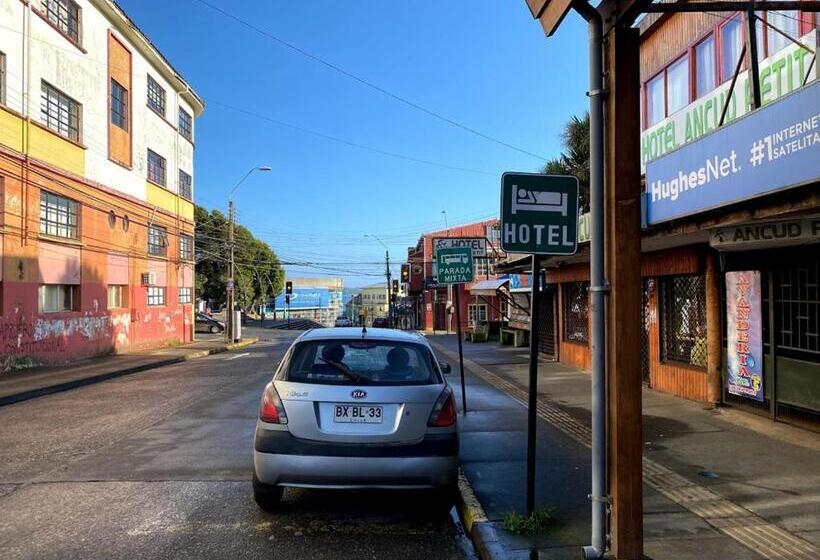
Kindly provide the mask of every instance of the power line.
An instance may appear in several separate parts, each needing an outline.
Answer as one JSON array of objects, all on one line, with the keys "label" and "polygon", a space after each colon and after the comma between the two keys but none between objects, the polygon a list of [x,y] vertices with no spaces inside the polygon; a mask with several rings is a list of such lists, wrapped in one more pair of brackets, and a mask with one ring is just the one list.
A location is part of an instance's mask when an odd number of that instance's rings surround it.
[{"label": "power line", "polygon": [[494,137],[467,126],[384,88],[316,55],[309,52],[265,30],[260,28],[245,20],[204,0],[195,0],[200,3],[230,19],[312,60],[340,74],[380,93],[392,99],[446,123],[468,132],[476,136],[545,162],[547,158]]}]

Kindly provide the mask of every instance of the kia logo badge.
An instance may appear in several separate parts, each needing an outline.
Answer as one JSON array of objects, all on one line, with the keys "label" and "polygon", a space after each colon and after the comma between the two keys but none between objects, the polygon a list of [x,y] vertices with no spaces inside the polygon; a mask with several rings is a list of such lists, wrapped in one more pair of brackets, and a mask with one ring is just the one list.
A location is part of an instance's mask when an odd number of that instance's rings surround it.
[{"label": "kia logo badge", "polygon": [[360,389],[356,389],[351,392],[351,397],[355,399],[362,399],[366,397],[367,395],[366,391]]}]

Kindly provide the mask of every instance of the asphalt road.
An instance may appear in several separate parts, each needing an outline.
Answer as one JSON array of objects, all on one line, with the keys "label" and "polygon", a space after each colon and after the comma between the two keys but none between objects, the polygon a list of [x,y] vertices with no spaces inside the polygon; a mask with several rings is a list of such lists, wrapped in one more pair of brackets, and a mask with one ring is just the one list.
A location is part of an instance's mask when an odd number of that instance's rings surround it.
[{"label": "asphalt road", "polygon": [[264,331],[261,341],[249,348],[170,366],[0,408],[0,556],[4,559],[43,559],[252,558],[369,559],[462,558],[469,555],[445,508],[432,506],[431,495],[422,492],[400,493],[287,490],[283,510],[274,514],[263,513],[253,502],[250,482],[252,437],[261,390],[295,333]]}]

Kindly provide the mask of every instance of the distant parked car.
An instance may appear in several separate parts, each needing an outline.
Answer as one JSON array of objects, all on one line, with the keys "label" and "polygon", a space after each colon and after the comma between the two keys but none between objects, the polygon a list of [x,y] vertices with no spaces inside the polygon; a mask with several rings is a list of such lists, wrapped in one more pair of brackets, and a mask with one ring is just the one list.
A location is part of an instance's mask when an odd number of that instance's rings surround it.
[{"label": "distant parked car", "polygon": [[224,332],[225,328],[224,323],[215,319],[204,313],[198,312],[197,311],[195,319],[195,328],[196,332],[209,332],[213,334]]},{"label": "distant parked car", "polygon": [[352,326],[351,320],[344,316],[341,316],[336,318],[335,323],[335,327],[348,327]]},{"label": "distant parked car", "polygon": [[378,317],[373,319],[372,323],[372,327],[377,328],[388,328],[388,322],[386,318],[382,317]]}]

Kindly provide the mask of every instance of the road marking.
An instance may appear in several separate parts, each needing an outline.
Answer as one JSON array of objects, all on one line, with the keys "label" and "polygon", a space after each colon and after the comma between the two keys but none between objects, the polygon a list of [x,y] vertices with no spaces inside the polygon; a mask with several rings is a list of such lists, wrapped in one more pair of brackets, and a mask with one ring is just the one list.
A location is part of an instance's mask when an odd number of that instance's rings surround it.
[{"label": "road marking", "polygon": [[[674,502],[687,509],[717,530],[768,559],[814,560],[820,557],[820,548],[708,489],[694,483],[657,462],[644,457],[642,470],[644,482]],[[576,419],[540,394],[537,405],[537,415],[585,447],[591,447],[591,428]],[[464,362],[469,370],[489,384],[501,390],[526,408],[528,400],[528,392],[465,357]],[[430,340],[437,349],[454,361],[458,360],[457,354]]]},{"label": "road marking", "polygon": [[250,355],[250,351],[245,353],[237,354],[224,359],[226,360],[225,361],[235,360],[236,359],[248,356]]}]

